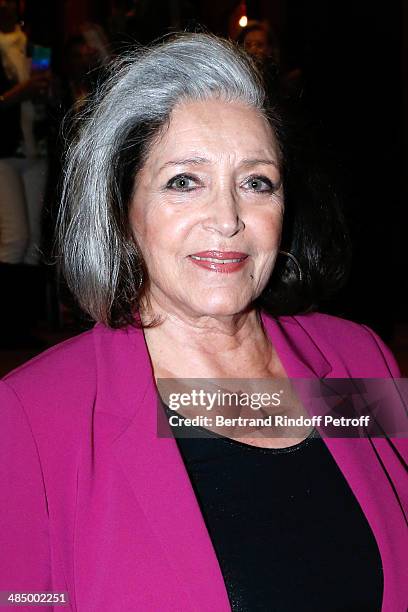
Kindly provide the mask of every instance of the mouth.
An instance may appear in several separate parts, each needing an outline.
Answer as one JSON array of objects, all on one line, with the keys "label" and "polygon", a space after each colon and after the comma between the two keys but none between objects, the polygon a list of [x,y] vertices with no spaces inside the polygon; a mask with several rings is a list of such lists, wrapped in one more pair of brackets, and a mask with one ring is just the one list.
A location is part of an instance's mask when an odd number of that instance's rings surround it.
[{"label": "mouth", "polygon": [[189,255],[189,259],[196,265],[202,268],[212,271],[224,273],[229,273],[237,271],[244,267],[249,257],[247,253],[240,252],[224,251],[226,252],[210,250]]}]

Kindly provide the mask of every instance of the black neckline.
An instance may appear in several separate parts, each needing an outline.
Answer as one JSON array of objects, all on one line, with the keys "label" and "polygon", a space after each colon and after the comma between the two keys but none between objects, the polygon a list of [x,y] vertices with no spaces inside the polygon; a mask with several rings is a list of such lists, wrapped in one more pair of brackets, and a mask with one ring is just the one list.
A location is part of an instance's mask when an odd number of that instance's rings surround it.
[{"label": "black neckline", "polygon": [[[189,430],[197,432],[201,432],[206,435],[199,437],[192,436],[191,438],[182,436],[174,438],[178,441],[188,439],[215,440],[219,440],[221,443],[238,448],[246,449],[250,452],[265,454],[285,454],[301,450],[309,446],[312,440],[321,440],[321,437],[316,428],[313,428],[309,435],[304,439],[298,443],[285,447],[267,448],[245,443],[222,435],[200,426],[190,426]],[[173,412],[167,405],[163,404],[166,415],[173,414]],[[179,416],[183,421],[186,417],[180,414]],[[170,426],[173,432],[174,434],[174,429]]]}]

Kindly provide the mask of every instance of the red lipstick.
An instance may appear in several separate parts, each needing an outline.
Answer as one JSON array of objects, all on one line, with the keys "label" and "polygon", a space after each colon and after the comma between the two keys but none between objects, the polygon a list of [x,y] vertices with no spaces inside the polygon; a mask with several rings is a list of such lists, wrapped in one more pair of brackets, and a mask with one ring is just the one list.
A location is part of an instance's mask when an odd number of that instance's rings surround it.
[{"label": "red lipstick", "polygon": [[221,251],[211,250],[209,251],[198,252],[188,256],[191,262],[200,267],[209,270],[222,273],[229,273],[237,271],[241,269],[245,266],[248,257],[247,253],[231,251]]}]

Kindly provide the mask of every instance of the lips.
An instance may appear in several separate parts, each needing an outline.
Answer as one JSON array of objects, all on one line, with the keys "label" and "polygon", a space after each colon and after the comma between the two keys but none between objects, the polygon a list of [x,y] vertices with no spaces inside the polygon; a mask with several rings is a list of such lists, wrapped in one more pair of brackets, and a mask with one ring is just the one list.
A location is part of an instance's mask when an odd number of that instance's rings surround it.
[{"label": "lips", "polygon": [[225,273],[229,273],[240,270],[246,263],[248,257],[247,253],[231,251],[219,251],[212,250],[208,251],[198,252],[189,256],[190,261],[199,267],[217,272]]}]

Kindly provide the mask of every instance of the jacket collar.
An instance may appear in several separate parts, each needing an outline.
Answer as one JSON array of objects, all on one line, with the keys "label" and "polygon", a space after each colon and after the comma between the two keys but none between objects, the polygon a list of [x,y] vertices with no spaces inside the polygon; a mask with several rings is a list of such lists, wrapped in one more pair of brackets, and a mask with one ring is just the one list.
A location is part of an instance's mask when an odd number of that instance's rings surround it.
[{"label": "jacket collar", "polygon": [[332,371],[331,365],[326,359],[314,341],[308,333],[298,317],[291,316],[283,317],[276,319],[262,312],[262,321],[265,328],[287,373],[288,377],[293,378],[307,378],[311,377],[324,378]]}]

